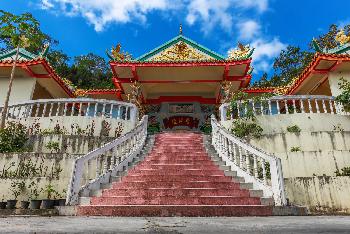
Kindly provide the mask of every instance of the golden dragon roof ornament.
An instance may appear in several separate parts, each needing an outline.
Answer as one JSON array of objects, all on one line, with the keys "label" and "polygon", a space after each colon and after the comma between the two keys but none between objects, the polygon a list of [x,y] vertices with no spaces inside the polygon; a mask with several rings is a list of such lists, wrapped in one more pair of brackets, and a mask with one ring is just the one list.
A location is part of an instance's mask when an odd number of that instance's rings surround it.
[{"label": "golden dragon roof ornament", "polygon": [[232,49],[228,52],[228,56],[227,60],[236,60],[245,59],[249,58],[252,54],[254,50],[254,48],[252,48],[248,45],[243,45],[243,44],[239,42],[237,47],[236,49]]},{"label": "golden dragon roof ornament", "polygon": [[336,35],[335,40],[341,44],[339,45],[343,45],[350,42],[350,36],[345,34],[344,30],[343,29],[339,31]]},{"label": "golden dragon roof ornament", "polygon": [[214,59],[204,54],[189,46],[184,42],[180,42],[166,49],[159,54],[152,58],[151,60],[156,61],[188,61],[209,60],[214,60]]}]

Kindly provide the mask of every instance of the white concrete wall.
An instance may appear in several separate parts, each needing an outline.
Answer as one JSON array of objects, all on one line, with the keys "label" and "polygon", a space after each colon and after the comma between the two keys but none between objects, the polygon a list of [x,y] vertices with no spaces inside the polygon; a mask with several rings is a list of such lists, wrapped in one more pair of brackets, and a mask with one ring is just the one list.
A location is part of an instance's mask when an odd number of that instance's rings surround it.
[{"label": "white concrete wall", "polygon": [[[23,77],[15,77],[13,83],[10,99],[10,103],[22,102],[23,101],[31,100],[34,91],[36,80],[35,78]],[[9,83],[9,79],[7,78],[0,78],[0,106],[2,106],[5,100],[5,99],[7,92]]]},{"label": "white concrete wall", "polygon": [[291,204],[307,206],[311,212],[348,213],[350,213],[350,176],[343,176],[341,177],[302,177],[285,179],[285,184],[286,194]]},{"label": "white concrete wall", "polygon": [[[84,155],[93,150],[100,147],[105,144],[115,139],[115,137],[99,137],[75,135],[56,135],[58,134],[40,135],[36,135],[30,136],[29,140],[27,143],[28,148],[33,152],[38,153],[53,153],[51,152],[57,153],[76,154],[80,154]],[[58,151],[53,150],[47,147],[49,142],[56,142],[59,144]]]},{"label": "white concrete wall", "polygon": [[80,135],[91,136],[101,136],[118,137],[128,132],[133,129],[133,123],[129,120],[122,120],[113,118],[97,117],[71,116],[54,116],[52,117],[34,117],[19,119],[16,120],[29,128],[31,134],[37,134],[46,129],[52,130],[58,126],[66,132],[66,135],[79,135],[79,129],[85,131],[85,133],[80,133]]},{"label": "white concrete wall", "polygon": [[[75,159],[82,155],[56,154],[48,154],[26,153],[17,154],[16,152],[12,154],[0,154],[0,183],[1,187],[0,192],[0,199],[13,199],[13,196],[11,192],[11,181],[17,180],[26,182],[26,188],[33,181],[38,182],[39,188],[43,188],[50,183],[55,187],[53,188],[61,194],[64,188],[66,191],[71,175],[72,165]],[[42,172],[39,176],[32,178],[24,177],[26,178],[21,178],[13,179],[1,176],[4,169],[8,169],[10,171],[15,171],[18,166],[19,162],[28,162],[29,159],[39,171],[40,165],[42,168]],[[57,177],[52,178],[51,174],[55,169],[52,168],[61,168],[62,172],[59,173]],[[28,199],[30,194],[29,190],[20,195],[19,199]],[[39,198],[45,198],[44,192],[41,192]],[[11,163],[15,164],[11,168]]]},{"label": "white concrete wall", "polygon": [[[327,114],[292,114],[288,115],[259,116],[257,121],[264,130],[263,135],[260,139],[250,140],[252,144],[282,159],[282,164],[283,174],[285,178],[296,177],[309,177],[314,175],[321,176],[321,175],[334,176],[337,169],[340,170],[344,167],[350,166],[350,116],[335,115]],[[288,133],[286,127],[296,125],[301,129],[300,133]],[[292,147],[300,147],[300,152],[291,152]],[[226,128],[230,128],[231,122],[227,121],[223,123]]]},{"label": "white concrete wall", "polygon": [[350,72],[332,72],[330,73],[328,78],[330,86],[331,92],[332,92],[332,96],[337,96],[342,93],[342,91],[339,87],[340,79],[343,78],[348,81],[350,81]]}]

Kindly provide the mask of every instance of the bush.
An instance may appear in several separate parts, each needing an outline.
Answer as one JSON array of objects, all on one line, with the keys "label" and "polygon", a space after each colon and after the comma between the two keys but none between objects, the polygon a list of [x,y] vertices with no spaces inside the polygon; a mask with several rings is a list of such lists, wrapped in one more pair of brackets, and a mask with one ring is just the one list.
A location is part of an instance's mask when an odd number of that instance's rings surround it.
[{"label": "bush", "polygon": [[344,90],[343,91],[341,94],[336,97],[336,101],[340,102],[343,106],[345,111],[350,111],[350,82],[345,80],[344,78],[341,78],[341,82],[338,84],[340,89]]},{"label": "bush", "polygon": [[234,121],[233,126],[231,130],[234,135],[240,138],[260,138],[262,134],[263,130],[257,123],[253,122],[249,122],[243,119],[239,119]]},{"label": "bush", "polygon": [[338,170],[335,172],[336,176],[350,176],[350,167],[345,167],[340,170],[343,172],[341,172]]},{"label": "bush", "polygon": [[287,127],[287,131],[291,133],[300,133],[301,129],[300,130],[299,126],[295,125],[291,126],[289,126]]},{"label": "bush", "polygon": [[0,129],[0,153],[15,152],[19,152],[23,150],[26,142],[27,142],[28,138],[27,137],[27,128],[23,125],[19,123],[12,122],[8,122],[6,127],[4,129]]}]

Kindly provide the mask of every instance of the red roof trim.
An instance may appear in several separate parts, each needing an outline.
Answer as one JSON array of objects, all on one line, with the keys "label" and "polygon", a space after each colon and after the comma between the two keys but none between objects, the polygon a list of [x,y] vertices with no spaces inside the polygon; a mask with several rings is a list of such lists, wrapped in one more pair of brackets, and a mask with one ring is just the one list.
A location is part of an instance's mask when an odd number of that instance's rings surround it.
[{"label": "red roof trim", "polygon": [[339,54],[341,55],[335,54],[322,54],[316,53],[312,61],[311,62],[304,70],[299,76],[296,81],[289,89],[287,93],[288,94],[293,94],[309,76],[312,72],[316,72],[320,71],[320,69],[317,70],[316,68],[320,61],[322,60],[333,61],[337,61],[334,65],[327,69],[321,69],[322,72],[323,71],[329,72],[340,62],[346,61],[350,61],[350,56],[345,54]]},{"label": "red roof trim", "polygon": [[[57,75],[55,71],[49,64],[46,60],[42,58],[38,58],[38,59],[31,60],[27,60],[27,61],[23,60],[17,61],[16,66],[22,67],[30,76],[37,78],[51,78],[55,80],[63,89],[70,97],[75,97],[75,96],[72,91],[68,88],[62,79]],[[48,73],[47,75],[40,74],[36,74],[28,67],[35,65],[43,65],[45,69]],[[0,61],[0,67],[8,67],[12,66],[13,62],[12,60],[3,60],[5,61]]]}]

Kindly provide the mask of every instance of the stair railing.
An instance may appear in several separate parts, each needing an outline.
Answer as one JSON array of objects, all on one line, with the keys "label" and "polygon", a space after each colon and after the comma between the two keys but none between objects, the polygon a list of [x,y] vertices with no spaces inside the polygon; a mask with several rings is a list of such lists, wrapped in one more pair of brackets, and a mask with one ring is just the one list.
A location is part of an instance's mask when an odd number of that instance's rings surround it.
[{"label": "stair railing", "polygon": [[[67,191],[66,204],[69,205],[78,205],[80,193],[100,188],[100,184],[109,183],[112,176],[116,175],[118,171],[123,171],[133,159],[135,157],[139,154],[143,147],[147,136],[147,127],[148,117],[144,115],[142,119],[139,123],[133,130],[101,147],[90,152],[83,156],[78,158],[74,161],[70,183]],[[91,179],[85,179],[93,177]]]},{"label": "stair railing", "polygon": [[259,189],[263,191],[265,197],[273,197],[274,199],[275,205],[280,206],[286,205],[286,199],[285,195],[282,168],[280,159],[267,153],[260,149],[251,145],[243,140],[232,135],[223,127],[219,124],[214,115],[211,117],[212,133],[212,144],[222,160],[234,171],[237,171],[238,176],[244,177],[245,181],[253,184],[254,189]]}]

